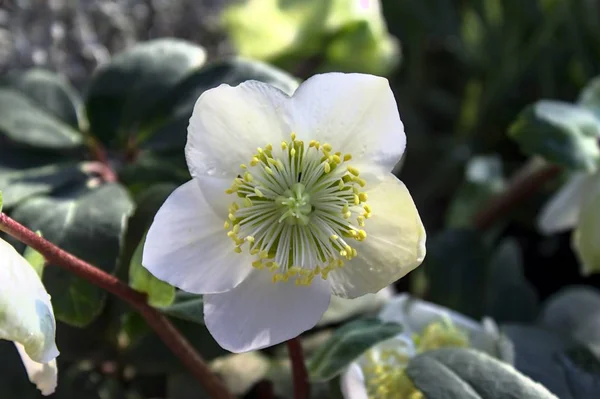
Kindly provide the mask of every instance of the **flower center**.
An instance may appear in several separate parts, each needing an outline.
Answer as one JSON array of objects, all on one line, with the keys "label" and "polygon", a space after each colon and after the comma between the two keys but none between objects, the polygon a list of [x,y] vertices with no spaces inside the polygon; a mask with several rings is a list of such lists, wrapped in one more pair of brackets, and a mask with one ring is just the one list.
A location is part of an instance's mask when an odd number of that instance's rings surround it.
[{"label": "flower center", "polygon": [[326,279],[329,273],[344,265],[344,261],[357,257],[357,250],[350,244],[354,241],[363,241],[367,235],[363,229],[365,222],[371,215],[366,193],[360,191],[367,184],[357,169],[346,164],[352,159],[351,155],[333,151],[332,146],[312,140],[307,146],[292,133],[290,141],[282,141],[280,148],[275,148],[270,144],[257,150],[248,165],[242,164],[240,173],[226,193],[238,196],[229,208],[228,220],[224,223],[227,234],[235,244],[235,252],[240,253],[246,250],[257,259],[251,264],[258,269],[267,269],[273,273],[272,282],[287,281],[292,277],[297,285],[309,285],[316,275]]},{"label": "flower center", "polygon": [[412,382],[405,373],[405,369],[410,359],[410,357],[399,348],[397,349],[386,349],[380,350],[372,349],[367,352],[362,362],[361,367],[365,380],[365,384],[367,391],[367,395],[369,399],[419,399],[423,398],[422,392],[418,391]]}]

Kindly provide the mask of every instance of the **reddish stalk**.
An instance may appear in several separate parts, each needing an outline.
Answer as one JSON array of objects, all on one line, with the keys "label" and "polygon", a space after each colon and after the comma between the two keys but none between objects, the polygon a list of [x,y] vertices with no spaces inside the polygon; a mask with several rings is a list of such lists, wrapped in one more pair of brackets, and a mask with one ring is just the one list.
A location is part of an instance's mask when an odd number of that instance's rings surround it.
[{"label": "reddish stalk", "polygon": [[309,399],[310,389],[308,374],[305,361],[302,347],[299,338],[297,337],[287,341],[287,346],[292,366],[293,381],[294,389],[294,399]]},{"label": "reddish stalk", "polygon": [[179,332],[165,316],[147,304],[145,295],[132,289],[115,277],[74,256],[41,237],[5,214],[0,212],[0,230],[5,232],[34,249],[43,255],[48,263],[61,267],[89,281],[99,287],[117,296],[131,305],[139,312],[162,340],[182,362],[213,398],[222,399],[228,399],[233,398],[221,380],[213,374],[200,356],[186,339]]}]

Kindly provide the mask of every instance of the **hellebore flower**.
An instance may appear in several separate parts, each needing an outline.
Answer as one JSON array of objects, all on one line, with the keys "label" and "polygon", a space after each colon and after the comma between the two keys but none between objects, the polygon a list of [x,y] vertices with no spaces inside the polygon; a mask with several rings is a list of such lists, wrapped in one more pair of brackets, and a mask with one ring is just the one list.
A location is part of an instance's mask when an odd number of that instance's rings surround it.
[{"label": "hellebore flower", "polygon": [[189,292],[204,294],[204,315],[207,328],[222,347],[233,352],[243,352],[271,346],[294,337],[316,325],[328,306],[331,294],[345,298],[354,298],[377,292],[416,268],[425,257],[425,231],[414,203],[406,187],[390,172],[404,152],[406,139],[395,101],[386,79],[368,75],[332,73],[314,76],[302,84],[291,97],[267,84],[250,80],[235,87],[223,85],[205,92],[197,101],[189,124],[186,158],[193,179],[175,190],[159,210],[148,233],[143,254],[143,265],[156,277]]},{"label": "hellebore flower", "polygon": [[378,316],[382,321],[397,322],[403,326],[403,332],[395,337],[375,345],[350,365],[341,378],[341,389],[346,399],[383,399],[402,398],[419,399],[424,397],[416,388],[404,372],[411,358],[417,354],[446,347],[471,347],[485,352],[510,364],[514,363],[514,350],[511,342],[500,334],[495,323],[490,319],[484,319],[481,324],[452,310],[402,294],[388,303]]},{"label": "hellebore flower", "polygon": [[600,272],[600,171],[593,174],[581,172],[573,174],[562,188],[548,202],[542,210],[538,219],[538,227],[545,235],[575,229],[572,235],[572,246],[581,264],[581,270],[584,275]]},{"label": "hellebore flower", "polygon": [[54,392],[57,382],[57,375],[56,358],[59,353],[55,344],[55,333],[56,325],[50,298],[37,274],[29,263],[8,243],[0,239],[0,338],[14,342],[21,357],[29,378],[37,387],[43,395],[49,395]]}]

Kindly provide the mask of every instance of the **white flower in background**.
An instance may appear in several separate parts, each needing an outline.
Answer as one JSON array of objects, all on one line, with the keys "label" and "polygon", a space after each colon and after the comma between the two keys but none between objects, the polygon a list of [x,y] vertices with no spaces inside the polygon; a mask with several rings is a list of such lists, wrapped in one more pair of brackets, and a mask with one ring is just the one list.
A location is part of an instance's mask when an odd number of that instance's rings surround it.
[{"label": "white flower in background", "polygon": [[49,395],[54,392],[57,382],[56,358],[59,353],[55,344],[55,320],[50,298],[37,274],[28,262],[8,243],[0,239],[0,339],[6,339],[14,342],[21,357],[30,380],[36,385],[43,395]]},{"label": "white flower in background", "polygon": [[189,124],[186,157],[193,180],[176,189],[159,210],[148,233],[142,263],[154,276],[189,292],[204,294],[204,316],[209,331],[221,346],[233,352],[256,350],[288,340],[315,326],[327,308],[332,294],[346,298],[354,298],[377,292],[417,267],[425,257],[425,231],[408,189],[389,172],[403,155],[406,139],[395,101],[386,79],[368,75],[332,73],[314,76],[303,83],[291,97],[267,84],[250,80],[235,87],[223,85],[204,93],[197,102]]},{"label": "white flower in background", "polygon": [[403,331],[400,335],[375,345],[351,364],[341,378],[341,388],[346,399],[419,399],[424,397],[414,386],[404,371],[411,358],[419,353],[446,347],[471,347],[485,352],[510,364],[514,363],[514,349],[510,341],[499,333],[497,326],[491,319],[484,319],[481,324],[457,312],[410,296],[403,293],[388,303],[380,313],[379,318],[384,321],[400,323],[403,327]]},{"label": "white flower in background", "polygon": [[600,171],[593,174],[580,172],[573,174],[567,182],[548,202],[542,210],[538,219],[538,227],[545,235],[575,229],[572,238],[572,246],[580,261],[582,274],[587,275],[600,271]]}]

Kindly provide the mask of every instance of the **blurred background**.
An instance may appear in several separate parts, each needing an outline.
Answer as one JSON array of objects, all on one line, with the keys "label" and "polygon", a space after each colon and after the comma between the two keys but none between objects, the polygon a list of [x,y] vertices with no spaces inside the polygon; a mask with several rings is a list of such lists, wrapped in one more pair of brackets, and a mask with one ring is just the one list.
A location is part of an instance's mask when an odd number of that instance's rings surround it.
[{"label": "blurred background", "polygon": [[[96,68],[109,62],[112,56],[132,47],[135,43],[163,37],[183,38],[205,48],[208,64],[227,56],[239,55],[274,65],[301,79],[323,71],[361,72],[387,76],[394,91],[408,138],[407,153],[397,171],[411,191],[427,229],[433,254],[424,267],[398,283],[397,288],[425,295],[437,281],[455,279],[466,292],[479,283],[472,270],[463,268],[459,241],[464,245],[463,231],[472,226],[473,216],[506,187],[508,180],[530,160],[506,133],[524,108],[542,98],[574,102],[585,85],[600,72],[600,2],[595,0],[380,0],[329,0],[144,0],[0,0],[0,75],[37,66],[65,75],[76,89],[84,94]],[[568,176],[553,179],[485,234],[494,244],[507,239],[516,246],[528,293],[535,297],[519,310],[523,303],[512,303],[512,310],[499,310],[499,321],[530,321],[535,317],[537,304],[571,283],[600,287],[599,275],[582,276],[571,246],[571,232],[542,237],[535,226],[540,207]],[[436,249],[446,257],[445,273],[434,276],[429,271],[436,270]],[[446,306],[466,304],[470,298],[441,300]],[[458,310],[476,317],[482,316],[466,306]]]}]

